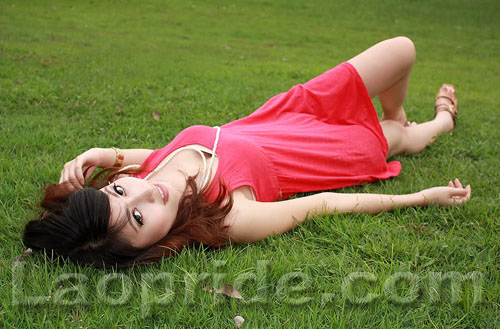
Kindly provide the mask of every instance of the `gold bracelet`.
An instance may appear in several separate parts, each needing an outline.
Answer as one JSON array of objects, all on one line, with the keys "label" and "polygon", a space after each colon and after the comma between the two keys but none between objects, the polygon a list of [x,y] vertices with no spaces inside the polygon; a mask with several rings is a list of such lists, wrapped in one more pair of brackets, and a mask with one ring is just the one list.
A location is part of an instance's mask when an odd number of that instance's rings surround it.
[{"label": "gold bracelet", "polygon": [[112,147],[116,154],[115,162],[113,165],[113,167],[122,167],[124,159],[124,154],[122,150],[118,148]]}]

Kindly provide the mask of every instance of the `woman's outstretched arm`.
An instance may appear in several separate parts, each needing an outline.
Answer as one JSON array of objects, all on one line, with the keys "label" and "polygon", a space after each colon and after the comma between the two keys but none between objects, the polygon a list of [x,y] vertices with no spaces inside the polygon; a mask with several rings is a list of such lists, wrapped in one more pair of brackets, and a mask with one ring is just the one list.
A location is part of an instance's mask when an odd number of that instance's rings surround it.
[{"label": "woman's outstretched arm", "polygon": [[326,192],[300,198],[276,202],[258,202],[236,197],[232,212],[233,216],[228,219],[230,238],[235,242],[255,242],[275,234],[280,234],[288,231],[313,215],[322,215],[337,212],[342,213],[346,212],[369,213],[375,214],[384,211],[389,211],[399,207],[426,206],[432,204],[443,206],[450,206],[468,201],[471,195],[470,185],[464,187],[457,178],[454,183],[450,181],[448,186],[430,188],[416,193],[400,195],[334,193]]}]

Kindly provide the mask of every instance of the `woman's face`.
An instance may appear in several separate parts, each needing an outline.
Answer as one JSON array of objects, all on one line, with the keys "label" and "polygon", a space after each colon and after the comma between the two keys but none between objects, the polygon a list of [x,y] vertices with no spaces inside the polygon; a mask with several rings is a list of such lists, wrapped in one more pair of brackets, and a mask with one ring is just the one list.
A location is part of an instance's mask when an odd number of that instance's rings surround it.
[{"label": "woman's face", "polygon": [[111,212],[109,225],[111,227],[117,224],[123,218],[128,219],[120,232],[133,247],[142,248],[148,247],[166,236],[172,226],[176,216],[181,195],[179,188],[176,188],[167,182],[157,181],[152,181],[131,177],[117,179],[117,180],[100,190],[108,195]]}]

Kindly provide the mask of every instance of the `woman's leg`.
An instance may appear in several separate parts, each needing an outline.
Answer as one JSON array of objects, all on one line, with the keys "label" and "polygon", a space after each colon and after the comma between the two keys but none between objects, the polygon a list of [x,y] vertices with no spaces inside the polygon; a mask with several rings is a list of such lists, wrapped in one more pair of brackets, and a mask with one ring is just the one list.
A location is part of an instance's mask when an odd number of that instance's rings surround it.
[{"label": "woman's leg", "polygon": [[406,126],[406,116],[403,107],[403,103],[407,94],[410,73],[416,57],[415,48],[412,41],[405,37],[397,37],[379,43],[366,50],[348,61],[354,66],[360,75],[364,83],[371,98],[378,96],[384,113],[382,120],[395,120]]},{"label": "woman's leg", "polygon": [[387,157],[388,158],[398,154],[409,154],[422,151],[425,147],[431,143],[442,133],[451,131],[453,128],[453,120],[451,114],[448,112],[444,111],[438,113],[434,119],[420,124],[413,124],[405,127],[398,122],[393,120],[385,120],[380,122],[381,125],[389,146]]},{"label": "woman's leg", "polygon": [[[406,119],[403,103],[407,94],[410,73],[415,60],[415,48],[412,41],[405,37],[398,37],[378,43],[348,61],[354,66],[360,75],[371,98],[378,96],[383,110],[383,116],[381,122],[382,129],[389,145],[388,158],[398,154],[419,152],[436,139],[441,133],[451,131],[453,127],[453,120],[451,114],[445,111],[437,114],[434,120],[419,124],[409,124]],[[445,98],[441,98],[441,102],[450,102]]]}]

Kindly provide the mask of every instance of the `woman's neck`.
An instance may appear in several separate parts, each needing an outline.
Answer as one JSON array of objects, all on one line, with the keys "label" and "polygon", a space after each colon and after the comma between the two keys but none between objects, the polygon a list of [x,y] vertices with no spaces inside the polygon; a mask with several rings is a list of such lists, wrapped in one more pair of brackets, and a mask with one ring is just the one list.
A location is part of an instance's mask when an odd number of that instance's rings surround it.
[{"label": "woman's neck", "polygon": [[[180,187],[184,190],[186,186],[186,181],[187,177],[196,175],[196,181],[199,187],[202,185],[203,173],[205,169],[203,160],[197,151],[188,148],[181,151],[173,157],[163,166],[154,172],[148,179],[152,181],[158,180],[159,181],[169,181]],[[208,187],[216,172],[218,165],[218,160],[215,156],[207,184]],[[207,166],[210,161],[211,155],[205,152],[204,153],[206,160]]]}]

